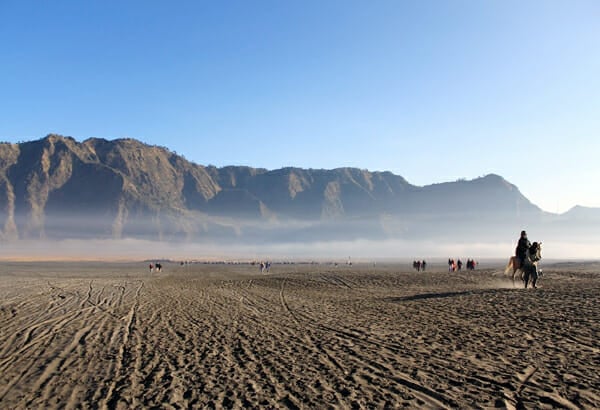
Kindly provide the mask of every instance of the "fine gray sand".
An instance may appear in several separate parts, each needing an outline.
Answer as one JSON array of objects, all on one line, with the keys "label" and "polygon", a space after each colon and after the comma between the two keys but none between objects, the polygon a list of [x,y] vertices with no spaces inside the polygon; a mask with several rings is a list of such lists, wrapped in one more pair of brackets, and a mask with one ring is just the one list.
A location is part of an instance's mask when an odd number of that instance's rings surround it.
[{"label": "fine gray sand", "polygon": [[515,288],[502,274],[502,267],[483,267],[473,272],[448,273],[441,264],[422,274],[406,266],[273,265],[269,274],[261,274],[255,265],[192,265],[164,264],[163,273],[148,273],[147,263],[4,263],[0,268],[0,409],[101,408],[105,409],[184,408],[600,408],[600,264],[558,264],[545,266],[539,290]]}]

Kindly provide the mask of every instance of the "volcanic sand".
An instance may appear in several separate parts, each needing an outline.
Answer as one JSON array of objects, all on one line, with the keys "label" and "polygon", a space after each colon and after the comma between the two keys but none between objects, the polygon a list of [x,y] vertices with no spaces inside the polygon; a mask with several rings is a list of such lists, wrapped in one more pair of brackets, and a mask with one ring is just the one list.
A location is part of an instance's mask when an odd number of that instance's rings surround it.
[{"label": "volcanic sand", "polygon": [[181,265],[165,263],[163,273],[149,273],[146,263],[20,263],[4,263],[0,268],[0,408],[279,408],[600,408],[600,264],[559,264],[548,266],[537,290],[514,288],[501,273],[501,267],[449,274],[442,265],[422,274],[403,266],[273,265],[270,274],[261,274],[255,265]]}]

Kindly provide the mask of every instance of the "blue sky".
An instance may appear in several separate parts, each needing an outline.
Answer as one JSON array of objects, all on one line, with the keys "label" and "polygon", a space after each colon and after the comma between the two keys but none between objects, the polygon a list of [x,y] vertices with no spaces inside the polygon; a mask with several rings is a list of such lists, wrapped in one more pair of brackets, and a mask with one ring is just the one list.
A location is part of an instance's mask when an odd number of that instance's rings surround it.
[{"label": "blue sky", "polygon": [[600,207],[600,27],[600,2],[594,1],[210,1],[0,1],[0,139],[7,141],[35,140],[53,132],[79,139],[133,137],[151,144],[163,145],[202,165],[247,165],[272,169],[286,166],[329,168],[347,166],[396,172],[414,184],[421,185],[497,173],[518,186],[523,194],[546,211],[563,212],[576,204]]}]

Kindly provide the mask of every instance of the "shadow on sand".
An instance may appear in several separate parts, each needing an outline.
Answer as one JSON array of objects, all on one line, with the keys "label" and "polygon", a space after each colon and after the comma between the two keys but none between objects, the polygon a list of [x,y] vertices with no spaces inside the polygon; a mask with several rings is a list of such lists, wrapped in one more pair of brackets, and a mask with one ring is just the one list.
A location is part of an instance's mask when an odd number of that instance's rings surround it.
[{"label": "shadow on sand", "polygon": [[384,301],[394,303],[431,299],[445,298],[462,296],[471,295],[475,295],[496,294],[499,292],[509,292],[513,289],[475,289],[473,290],[457,291],[451,292],[447,292],[425,293],[401,297],[390,297],[384,298]]}]

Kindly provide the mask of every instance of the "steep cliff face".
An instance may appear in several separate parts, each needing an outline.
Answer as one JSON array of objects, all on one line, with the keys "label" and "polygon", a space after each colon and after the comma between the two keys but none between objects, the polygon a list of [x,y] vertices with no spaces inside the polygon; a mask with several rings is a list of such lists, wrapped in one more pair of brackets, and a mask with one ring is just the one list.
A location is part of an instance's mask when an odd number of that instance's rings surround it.
[{"label": "steep cliff face", "polygon": [[480,219],[484,216],[518,218],[522,215],[538,215],[542,212],[519,193],[517,188],[498,176],[493,175],[471,181],[463,181],[419,187],[410,184],[403,178],[388,172],[371,172],[354,168],[342,168],[334,170],[290,168],[270,170],[247,167],[206,167],[192,163],[163,147],[150,146],[133,139],[108,140],[95,138],[79,142],[69,137],[50,135],[42,139],[18,144],[0,144],[0,239],[72,237],[140,237],[157,239],[180,238],[238,237],[247,234],[244,227],[252,225],[253,232],[267,224],[284,224],[288,221],[304,221],[305,230],[317,232],[316,226],[338,227],[346,236],[355,226],[358,231],[373,230],[385,235],[403,234],[409,230],[408,226],[429,219],[440,220],[465,217]]},{"label": "steep cliff face", "polygon": [[134,235],[138,232],[155,237],[178,232],[185,235],[198,230],[194,223],[185,224],[181,221],[194,222],[190,211],[201,209],[220,189],[203,167],[191,163],[163,148],[149,146],[130,139],[111,141],[92,139],[79,143],[72,138],[50,135],[41,140],[19,144],[0,144],[0,214],[3,238],[42,238],[49,236],[104,236],[119,237],[128,232]]},{"label": "steep cliff face", "polygon": [[49,136],[41,141],[19,144],[17,160],[4,170],[4,176],[12,188],[13,194],[13,203],[8,205],[13,208],[13,216],[17,230],[25,237],[45,237],[45,223],[46,207],[51,193],[60,189],[73,177],[73,165],[79,161],[78,155],[85,155],[75,141],[70,139],[56,136]]},{"label": "steep cliff face", "polygon": [[98,162],[121,173],[126,178],[126,188],[132,196],[137,198],[151,208],[159,208],[169,207],[183,209],[188,208],[192,209],[201,208],[203,204],[215,196],[220,189],[218,185],[208,173],[204,167],[191,163],[162,147],[149,146],[133,139],[123,139],[112,141],[97,139],[89,139],[82,143],[95,154]]},{"label": "steep cliff face", "polygon": [[18,235],[15,219],[15,196],[14,187],[7,175],[7,170],[16,164],[18,160],[20,150],[18,144],[0,144],[0,239],[7,240],[16,239]]}]

